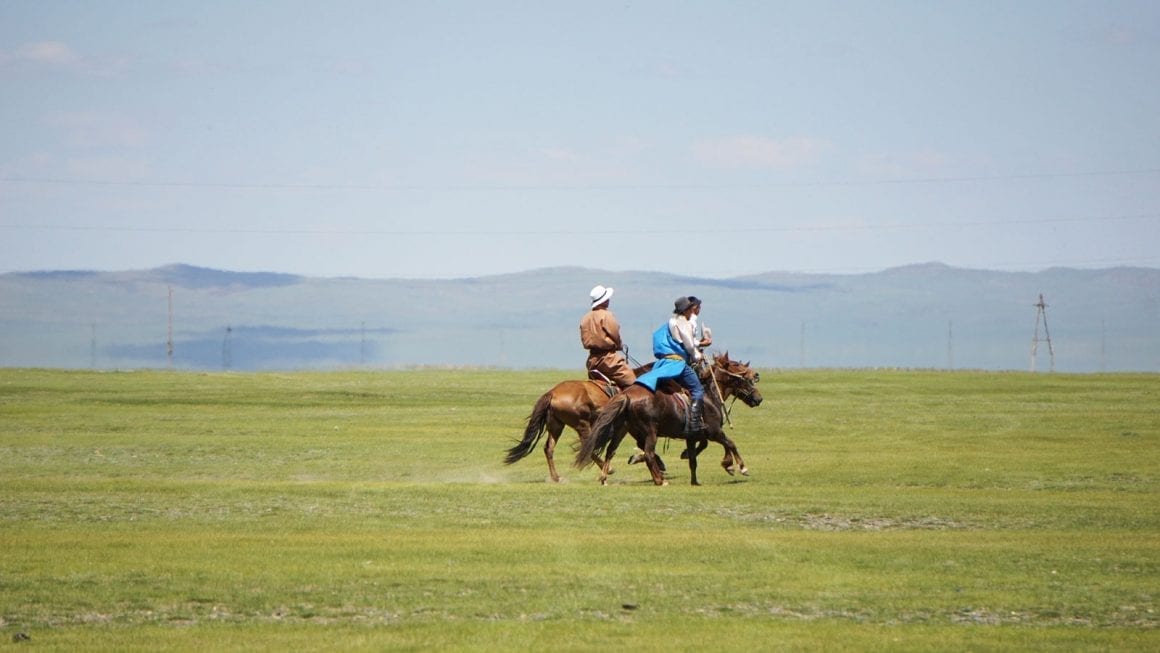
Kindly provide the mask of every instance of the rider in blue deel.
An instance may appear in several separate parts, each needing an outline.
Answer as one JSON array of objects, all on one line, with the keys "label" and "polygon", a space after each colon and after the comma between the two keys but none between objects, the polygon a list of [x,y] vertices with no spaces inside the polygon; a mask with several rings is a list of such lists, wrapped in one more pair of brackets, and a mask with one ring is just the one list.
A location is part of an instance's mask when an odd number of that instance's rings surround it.
[{"label": "rider in blue deel", "polygon": [[666,378],[672,378],[689,390],[692,399],[689,411],[688,432],[695,433],[704,429],[702,414],[704,390],[699,378],[691,366],[702,360],[702,355],[693,336],[693,324],[689,321],[697,305],[687,297],[680,297],[674,303],[673,316],[653,332],[653,351],[656,361],[652,370],[638,377],[635,382],[655,392],[659,381]]}]

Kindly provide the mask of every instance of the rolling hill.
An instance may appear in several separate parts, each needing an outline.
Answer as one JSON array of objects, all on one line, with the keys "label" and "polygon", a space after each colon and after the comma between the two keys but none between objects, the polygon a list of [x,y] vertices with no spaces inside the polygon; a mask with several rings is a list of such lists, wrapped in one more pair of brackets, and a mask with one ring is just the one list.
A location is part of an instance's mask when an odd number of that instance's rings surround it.
[{"label": "rolling hill", "polygon": [[[0,274],[0,366],[119,369],[167,367],[197,370],[327,369],[349,367],[468,366],[581,369],[584,355],[578,344],[577,322],[587,307],[588,289],[599,283],[617,288],[612,304],[634,359],[649,360],[649,334],[669,313],[675,296],[694,293],[705,301],[703,320],[714,329],[716,347],[762,367],[864,367],[1029,369],[1038,313],[1034,305],[1043,293],[1057,371],[1160,371],[1160,270],[1148,268],[1052,269],[1034,273],[958,269],[935,263],[854,275],[771,273],[727,279],[708,279],[653,272],[614,272],[575,268],[548,268],[507,275],[446,280],[314,278],[284,274],[233,272],[182,265],[123,272],[57,271]],[[1036,363],[1039,372],[1052,367],[1046,342],[1041,342]]]}]

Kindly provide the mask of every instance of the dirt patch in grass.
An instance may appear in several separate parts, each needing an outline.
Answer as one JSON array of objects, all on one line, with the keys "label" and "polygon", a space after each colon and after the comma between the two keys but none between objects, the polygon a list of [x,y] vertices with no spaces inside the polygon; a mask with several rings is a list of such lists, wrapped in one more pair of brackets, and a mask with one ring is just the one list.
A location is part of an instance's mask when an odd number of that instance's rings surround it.
[{"label": "dirt patch in grass", "polygon": [[838,531],[876,531],[899,530],[959,530],[971,528],[967,523],[936,516],[928,516],[904,518],[884,517],[851,516],[807,513],[798,517],[796,521],[805,529],[833,532]]}]

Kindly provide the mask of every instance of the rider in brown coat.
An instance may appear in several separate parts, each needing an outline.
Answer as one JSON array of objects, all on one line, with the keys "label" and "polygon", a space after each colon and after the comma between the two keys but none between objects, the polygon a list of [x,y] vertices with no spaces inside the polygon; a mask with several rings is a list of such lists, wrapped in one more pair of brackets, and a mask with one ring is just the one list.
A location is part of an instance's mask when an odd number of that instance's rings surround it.
[{"label": "rider in brown coat", "polygon": [[591,308],[582,318],[579,325],[580,339],[583,347],[588,350],[586,367],[590,372],[595,371],[605,376],[619,387],[624,388],[632,385],[636,377],[632,370],[620,352],[623,348],[618,321],[609,308],[610,299],[614,288],[597,285],[590,292]]}]

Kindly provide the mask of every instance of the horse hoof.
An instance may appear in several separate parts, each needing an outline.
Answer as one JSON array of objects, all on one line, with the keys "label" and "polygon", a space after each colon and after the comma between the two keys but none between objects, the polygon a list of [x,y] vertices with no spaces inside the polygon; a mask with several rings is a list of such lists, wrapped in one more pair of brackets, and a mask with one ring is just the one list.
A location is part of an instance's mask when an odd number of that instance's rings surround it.
[{"label": "horse hoof", "polygon": [[725,471],[732,477],[735,473],[735,469],[732,467],[725,467],[724,470]]},{"label": "horse hoof", "polygon": [[660,483],[661,486],[668,486],[669,484],[670,483],[666,480],[665,480]]},{"label": "horse hoof", "polygon": [[748,469],[746,468],[742,468],[741,473],[741,474],[745,476],[749,476],[750,474]]}]

